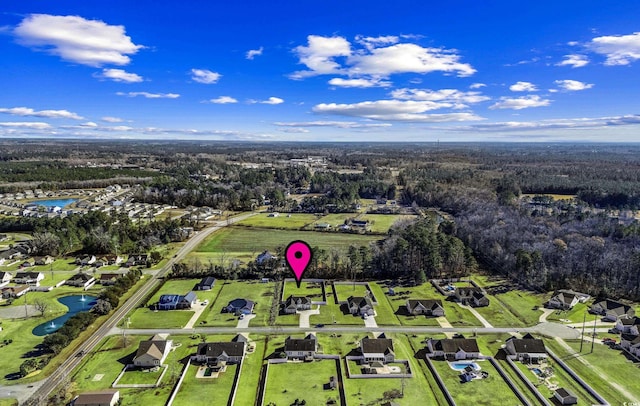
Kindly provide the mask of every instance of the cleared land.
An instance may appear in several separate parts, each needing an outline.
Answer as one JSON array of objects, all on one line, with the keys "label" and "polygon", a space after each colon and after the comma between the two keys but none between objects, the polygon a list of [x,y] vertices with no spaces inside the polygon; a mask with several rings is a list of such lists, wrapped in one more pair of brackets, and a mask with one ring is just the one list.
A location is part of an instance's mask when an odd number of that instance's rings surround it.
[{"label": "cleared land", "polygon": [[320,216],[312,214],[302,214],[294,213],[289,215],[283,213],[276,217],[270,217],[270,214],[261,213],[259,214],[248,218],[236,224],[243,226],[262,228],[284,229],[297,230],[301,229],[317,220]]},{"label": "cleared land", "polygon": [[226,371],[219,374],[217,378],[196,378],[196,373],[199,367],[196,365],[190,365],[179,391],[173,403],[176,406],[207,405],[226,405],[231,394],[234,378],[238,365],[227,365]]},{"label": "cleared land", "polygon": [[[337,376],[336,365],[334,360],[322,360],[318,361],[297,363],[273,364],[269,365],[269,369],[267,377],[267,385],[264,398],[267,403],[272,402],[278,405],[289,405],[294,403],[295,399],[305,400],[308,405],[325,405],[329,399],[333,399],[337,401],[336,405],[341,405],[338,390],[324,389],[324,385],[328,384],[331,376]],[[295,381],[292,381],[292,377],[295,377]]]},{"label": "cleared land", "polygon": [[237,298],[247,299],[255,302],[254,312],[257,316],[250,321],[250,326],[263,326],[267,325],[270,309],[274,299],[273,296],[275,282],[263,283],[256,281],[217,281],[220,291],[214,303],[210,303],[208,307],[198,320],[197,325],[216,326],[236,326],[239,318],[229,313],[222,313],[223,307],[227,306],[229,302]]},{"label": "cleared land", "polygon": [[[321,301],[323,300],[321,283],[309,282],[302,281],[298,289],[296,282],[286,281],[284,284],[283,300],[292,295],[295,296],[306,296],[310,297],[312,301]],[[331,286],[327,285],[325,289],[330,290]]]}]

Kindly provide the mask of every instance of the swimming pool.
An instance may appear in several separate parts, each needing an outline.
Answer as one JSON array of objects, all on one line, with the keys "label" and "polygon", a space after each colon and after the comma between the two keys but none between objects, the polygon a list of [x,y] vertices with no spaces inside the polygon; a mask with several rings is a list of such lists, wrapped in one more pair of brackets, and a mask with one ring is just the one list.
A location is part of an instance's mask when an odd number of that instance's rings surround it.
[{"label": "swimming pool", "polygon": [[542,372],[539,368],[532,368],[531,371],[535,374],[539,376],[543,373]]},{"label": "swimming pool", "polygon": [[481,369],[479,365],[477,363],[473,362],[450,362],[449,365],[451,368],[457,371],[461,371],[465,369],[465,368],[469,366],[473,368],[475,371],[479,371]]}]

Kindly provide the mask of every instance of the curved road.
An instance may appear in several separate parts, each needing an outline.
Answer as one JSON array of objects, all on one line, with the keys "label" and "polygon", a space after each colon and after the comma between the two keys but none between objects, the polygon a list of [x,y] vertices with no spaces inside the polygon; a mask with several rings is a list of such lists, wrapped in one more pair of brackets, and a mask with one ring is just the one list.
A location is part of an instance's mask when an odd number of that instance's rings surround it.
[{"label": "curved road", "polygon": [[187,241],[174,257],[169,260],[161,269],[151,274],[150,280],[140,288],[121,306],[83,343],[77,348],[78,354],[86,354],[68,358],[56,369],[55,373],[41,381],[28,385],[0,386],[0,397],[10,397],[17,398],[20,404],[29,399],[38,400],[37,404],[40,404],[42,399],[46,399],[49,395],[69,374],[73,369],[81,363],[87,353],[93,350],[100,341],[132,310],[159,284],[166,273],[171,270],[173,265],[181,260],[210,234],[224,227],[253,216],[258,213],[248,213],[223,221],[219,221],[215,225],[200,231]]}]

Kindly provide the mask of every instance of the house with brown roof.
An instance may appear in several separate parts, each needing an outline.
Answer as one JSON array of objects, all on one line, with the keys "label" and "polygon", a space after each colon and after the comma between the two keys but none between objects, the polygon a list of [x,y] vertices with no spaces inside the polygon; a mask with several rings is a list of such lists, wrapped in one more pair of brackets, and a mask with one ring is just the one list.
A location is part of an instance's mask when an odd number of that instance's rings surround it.
[{"label": "house with brown roof", "polygon": [[364,362],[373,362],[378,361],[384,363],[395,362],[395,354],[392,339],[384,338],[381,336],[377,338],[364,337],[360,343],[360,349]]},{"label": "house with brown roof", "polygon": [[71,402],[71,406],[114,406],[118,403],[120,398],[118,390],[104,390],[102,391],[97,391],[81,393]]},{"label": "house with brown roof", "polygon": [[34,257],[34,264],[37,265],[45,265],[53,263],[55,259],[54,257],[48,255],[46,256],[40,256]]},{"label": "house with brown roof", "polygon": [[306,337],[301,339],[288,337],[285,341],[285,345],[284,349],[288,359],[296,359],[313,360],[314,357],[318,349],[318,345],[316,337],[314,334],[308,334]]},{"label": "house with brown roof", "polygon": [[95,282],[95,278],[92,276],[83,272],[79,272],[66,280],[65,285],[86,288]]},{"label": "house with brown roof", "polygon": [[157,334],[148,339],[150,340],[141,341],[135,356],[134,355],[133,364],[137,367],[146,368],[150,368],[162,365],[172,347],[172,340],[167,340],[168,334]]},{"label": "house with brown roof", "polygon": [[422,315],[438,317],[445,315],[444,309],[440,300],[428,299],[410,299],[406,301],[406,306],[409,313],[413,315]]},{"label": "house with brown roof", "polygon": [[635,316],[635,311],[632,306],[610,299],[605,299],[595,303],[589,308],[589,313],[601,315],[604,321],[611,321],[615,322],[621,318],[631,318]]},{"label": "house with brown roof", "polygon": [[241,362],[245,354],[247,343],[246,336],[238,335],[230,342],[218,342],[202,343],[198,345],[196,354],[191,356],[191,359],[204,364],[215,365],[223,363],[228,364],[236,364]]},{"label": "house with brown roof", "polygon": [[441,339],[437,340],[431,339],[427,340],[427,348],[433,357],[442,357],[446,359],[452,359],[456,360],[467,359],[478,359],[481,355],[476,339],[456,338],[451,339]]},{"label": "house with brown roof", "polygon": [[283,306],[283,312],[286,314],[295,314],[299,310],[311,310],[311,299],[306,296],[296,296],[290,295],[286,300]]},{"label": "house with brown roof", "polygon": [[373,309],[373,305],[371,301],[368,297],[360,297],[350,296],[347,300],[347,306],[350,313],[355,315],[368,316],[374,316],[375,312]]},{"label": "house with brown roof", "polygon": [[489,300],[486,295],[483,289],[478,287],[460,287],[455,289],[454,296],[453,294],[454,299],[464,305],[467,305],[473,307],[481,307],[489,305]]},{"label": "house with brown roof", "polygon": [[115,284],[117,280],[123,276],[123,274],[119,273],[102,273],[99,277],[97,282],[104,286],[110,286]]},{"label": "house with brown roof", "polygon": [[533,363],[538,363],[539,361],[548,357],[543,340],[534,338],[531,334],[528,333],[519,339],[513,336],[506,340],[505,350],[511,359],[516,359],[522,362]]},{"label": "house with brown roof", "polygon": [[3,300],[4,299],[14,299],[20,297],[25,294],[30,290],[30,286],[29,285],[25,285],[23,286],[4,287],[1,291]]}]

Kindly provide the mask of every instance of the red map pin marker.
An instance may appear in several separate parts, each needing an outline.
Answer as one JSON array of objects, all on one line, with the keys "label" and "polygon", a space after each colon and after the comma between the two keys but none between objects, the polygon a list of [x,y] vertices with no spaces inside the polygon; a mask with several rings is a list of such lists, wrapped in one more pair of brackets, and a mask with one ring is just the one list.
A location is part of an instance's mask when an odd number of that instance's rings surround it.
[{"label": "red map pin marker", "polygon": [[312,251],[310,246],[304,241],[297,240],[290,243],[285,250],[285,257],[288,264],[295,276],[298,288],[300,287],[302,277],[312,259]]}]

